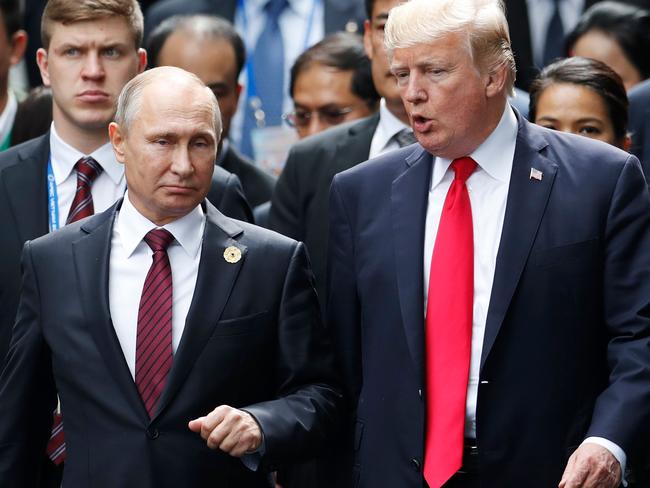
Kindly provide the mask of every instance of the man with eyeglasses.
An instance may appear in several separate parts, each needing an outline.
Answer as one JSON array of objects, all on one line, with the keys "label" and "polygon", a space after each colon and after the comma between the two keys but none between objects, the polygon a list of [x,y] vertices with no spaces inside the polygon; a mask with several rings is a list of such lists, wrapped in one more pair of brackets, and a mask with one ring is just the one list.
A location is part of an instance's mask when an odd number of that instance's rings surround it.
[{"label": "man with eyeglasses", "polygon": [[284,115],[284,119],[295,128],[300,139],[313,135],[333,126],[346,122],[369,116],[377,110],[379,98],[372,80],[370,62],[365,52],[361,36],[342,32],[330,35],[304,52],[298,57],[291,70],[290,92],[294,105],[294,111]]}]

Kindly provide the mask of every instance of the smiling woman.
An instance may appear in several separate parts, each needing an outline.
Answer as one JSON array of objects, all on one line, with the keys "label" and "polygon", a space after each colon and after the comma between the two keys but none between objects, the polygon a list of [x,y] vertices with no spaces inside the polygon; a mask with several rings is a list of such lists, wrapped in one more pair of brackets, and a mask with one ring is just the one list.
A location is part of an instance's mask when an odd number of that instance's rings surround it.
[{"label": "smiling woman", "polygon": [[628,102],[624,86],[620,76],[602,62],[586,58],[574,57],[558,61],[545,68],[531,85],[530,92],[530,120],[547,128],[568,132],[603,141],[625,150],[629,149],[630,139],[627,134]]}]

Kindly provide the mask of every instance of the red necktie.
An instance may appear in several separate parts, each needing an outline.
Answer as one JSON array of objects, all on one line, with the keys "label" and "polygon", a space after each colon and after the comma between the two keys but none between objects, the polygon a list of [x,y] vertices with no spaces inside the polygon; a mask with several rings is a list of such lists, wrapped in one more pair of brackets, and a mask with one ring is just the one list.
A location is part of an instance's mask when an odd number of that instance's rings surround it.
[{"label": "red necktie", "polygon": [[468,157],[453,160],[451,167],[456,174],[445,199],[431,261],[426,319],[426,362],[427,392],[424,476],[430,488],[440,488],[462,465],[466,400],[471,350],[474,278],[474,252],[471,204],[465,182],[476,168],[476,162]]},{"label": "red necktie", "polygon": [[167,253],[167,247],[174,239],[173,235],[164,229],[153,229],[143,238],[153,251],[152,264],[145,279],[138,312],[136,348],[135,382],[150,418],[154,416],[156,407],[165,385],[172,362],[172,300],[173,296],[171,267]]},{"label": "red necktie", "polygon": [[66,225],[88,216],[93,215],[94,209],[91,191],[91,187],[93,182],[102,171],[102,167],[91,157],[83,157],[75,165],[77,176],[77,189],[66,221]]},{"label": "red necktie", "polygon": [[[77,173],[77,189],[66,221],[66,225],[88,216],[93,215],[94,211],[91,190],[92,183],[102,171],[102,167],[91,157],[83,157],[75,165],[75,169]],[[57,465],[61,464],[65,459],[66,455],[62,416],[57,410],[53,415],[53,424],[50,438],[46,447],[46,453],[51,460]]]}]

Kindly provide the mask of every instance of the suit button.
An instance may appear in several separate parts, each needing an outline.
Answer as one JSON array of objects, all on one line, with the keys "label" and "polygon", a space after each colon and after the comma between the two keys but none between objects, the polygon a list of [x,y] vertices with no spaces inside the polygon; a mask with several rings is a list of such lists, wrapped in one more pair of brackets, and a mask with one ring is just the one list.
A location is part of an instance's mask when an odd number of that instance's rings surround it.
[{"label": "suit button", "polygon": [[154,440],[158,438],[159,437],[159,433],[158,429],[154,428],[148,428],[146,431],[147,437],[150,439]]},{"label": "suit button", "polygon": [[418,395],[421,400],[423,398],[423,394],[422,389],[418,389]]},{"label": "suit button", "polygon": [[411,462],[412,467],[418,472],[420,471],[421,465],[420,461],[416,458],[412,458],[410,462]]}]

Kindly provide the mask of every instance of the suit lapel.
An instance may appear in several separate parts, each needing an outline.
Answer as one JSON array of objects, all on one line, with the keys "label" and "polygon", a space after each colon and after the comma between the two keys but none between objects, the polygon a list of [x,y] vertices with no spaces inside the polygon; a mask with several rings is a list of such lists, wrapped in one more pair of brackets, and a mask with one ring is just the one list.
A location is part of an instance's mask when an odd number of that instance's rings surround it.
[{"label": "suit lapel", "polygon": [[351,125],[348,130],[347,137],[342,137],[339,141],[336,148],[336,155],[332,160],[334,161],[333,174],[344,171],[364,161],[368,160],[372,138],[379,122],[379,115],[375,114]]},{"label": "suit lapel", "polygon": [[395,269],[397,280],[400,308],[408,346],[420,384],[423,382],[424,360],[424,331],[423,264],[425,220],[428,201],[428,193],[433,157],[419,146],[406,160],[407,170],[393,181],[391,196],[391,217],[393,232],[395,259]]},{"label": "suit lapel", "polygon": [[[221,316],[239,272],[246,258],[247,248],[233,238],[243,232],[239,226],[221,214],[210,204],[206,202],[207,218],[195,291],[186,320],[185,327],[173,363],[168,382],[160,401],[154,419],[160,414],[173,398],[183,383],[209,339]],[[236,246],[241,252],[241,259],[235,263],[226,262],[224,252],[229,246]]]},{"label": "suit lapel", "polygon": [[83,224],[81,230],[86,234],[72,244],[76,276],[79,284],[80,299],[90,331],[108,369],[114,377],[134,411],[138,413],[144,422],[148,421],[146,411],[142,403],[113,326],[110,315],[108,292],[110,249],[113,224],[116,212],[121,204],[121,199],[114,206]]},{"label": "suit lapel", "polygon": [[28,147],[22,148],[18,153],[19,162],[4,169],[3,180],[15,221],[18,234],[22,242],[44,235],[48,232],[47,194],[46,177],[49,152],[49,132],[36,140]]},{"label": "suit lapel", "polygon": [[[481,361],[481,370],[484,365],[498,334],[529,255],[546,208],[557,171],[557,165],[539,153],[547,144],[541,133],[519,116],[519,128],[503,227],[497,258],[491,297],[486,324]],[[531,167],[542,172],[542,180],[531,178]]]}]

